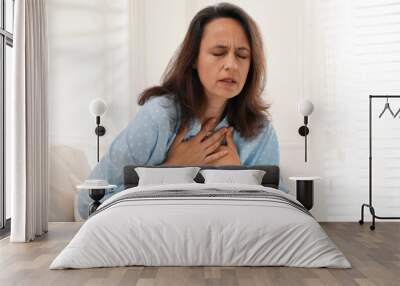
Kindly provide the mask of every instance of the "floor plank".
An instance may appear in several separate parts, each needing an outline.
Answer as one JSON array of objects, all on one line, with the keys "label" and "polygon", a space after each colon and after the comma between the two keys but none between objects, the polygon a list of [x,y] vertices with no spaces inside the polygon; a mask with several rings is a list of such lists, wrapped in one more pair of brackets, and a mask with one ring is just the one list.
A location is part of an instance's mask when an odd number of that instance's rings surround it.
[{"label": "floor plank", "polygon": [[176,286],[185,285],[204,286],[227,285],[231,286],[300,285],[308,286],[331,285],[342,285],[381,286],[399,285],[398,281],[400,270],[400,222],[379,222],[375,231],[369,231],[368,224],[361,226],[356,223],[320,223],[330,237],[344,253],[352,264],[353,269],[316,269],[281,267],[145,267],[141,266],[76,270],[62,270],[52,271],[48,269],[51,262],[67,244],[79,229],[83,223],[49,223],[49,233],[30,243],[9,243],[9,238],[0,239],[0,285],[4,286],[31,285],[125,285],[148,286]]}]

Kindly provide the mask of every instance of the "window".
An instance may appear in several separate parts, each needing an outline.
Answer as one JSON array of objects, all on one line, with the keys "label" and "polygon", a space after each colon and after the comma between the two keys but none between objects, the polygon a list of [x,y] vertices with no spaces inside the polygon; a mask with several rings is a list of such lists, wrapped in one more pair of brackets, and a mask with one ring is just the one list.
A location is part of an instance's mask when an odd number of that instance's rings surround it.
[{"label": "window", "polygon": [[0,61],[1,65],[0,72],[0,145],[0,236],[9,231],[10,221],[9,216],[10,218],[9,202],[10,194],[6,192],[5,183],[5,145],[6,140],[5,135],[5,128],[6,124],[5,119],[5,112],[6,96],[11,92],[11,76],[12,58],[13,36],[14,8],[14,0],[0,0]]}]

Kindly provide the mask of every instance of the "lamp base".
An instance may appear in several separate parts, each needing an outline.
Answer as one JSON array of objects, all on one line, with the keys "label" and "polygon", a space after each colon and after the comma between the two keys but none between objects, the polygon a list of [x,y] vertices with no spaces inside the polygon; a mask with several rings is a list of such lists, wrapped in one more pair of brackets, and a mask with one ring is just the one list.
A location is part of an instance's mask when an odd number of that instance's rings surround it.
[{"label": "lamp base", "polygon": [[106,129],[102,126],[100,125],[96,127],[95,130],[95,134],[99,136],[101,136],[105,135],[106,131]]},{"label": "lamp base", "polygon": [[97,210],[96,209],[101,205],[100,200],[104,197],[106,190],[104,189],[89,189],[89,197],[94,200],[93,201],[89,206],[89,215],[90,215]]},{"label": "lamp base", "polygon": [[311,210],[313,206],[314,197],[313,194],[313,180],[297,180],[296,183],[296,197],[298,201],[300,201],[307,210]]},{"label": "lamp base", "polygon": [[305,136],[309,134],[309,130],[307,126],[303,125],[305,126],[301,126],[298,130],[298,131],[301,136]]}]

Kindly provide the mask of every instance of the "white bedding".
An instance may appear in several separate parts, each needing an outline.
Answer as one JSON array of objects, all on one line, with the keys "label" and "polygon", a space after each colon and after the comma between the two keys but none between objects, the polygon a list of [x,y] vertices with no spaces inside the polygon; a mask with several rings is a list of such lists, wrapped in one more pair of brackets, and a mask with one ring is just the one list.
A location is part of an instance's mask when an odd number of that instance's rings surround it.
[{"label": "white bedding", "polygon": [[277,190],[261,186],[232,184],[205,184],[191,183],[159,186],[144,186],[128,189],[115,195],[104,202],[99,208],[98,212],[87,220],[72,240],[50,265],[50,269],[103,267],[135,265],[158,266],[216,265],[223,266],[283,266],[349,268],[350,264],[312,216],[280,200],[246,197],[193,197],[187,196],[167,198],[146,198],[127,200],[120,199],[148,191],[186,190],[206,193],[212,189],[219,191],[259,190],[297,202],[294,197]]}]

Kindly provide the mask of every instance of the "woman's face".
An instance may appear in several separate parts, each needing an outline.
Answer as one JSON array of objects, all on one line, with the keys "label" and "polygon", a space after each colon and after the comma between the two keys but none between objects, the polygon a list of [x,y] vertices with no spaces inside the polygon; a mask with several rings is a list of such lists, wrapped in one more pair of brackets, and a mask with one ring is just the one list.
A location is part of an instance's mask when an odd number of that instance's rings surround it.
[{"label": "woman's face", "polygon": [[206,97],[213,100],[219,99],[224,101],[239,94],[245,84],[250,65],[251,55],[250,46],[245,31],[239,22],[230,18],[218,18],[208,23],[205,27],[200,45],[200,49],[196,65],[200,80],[204,88]]}]

